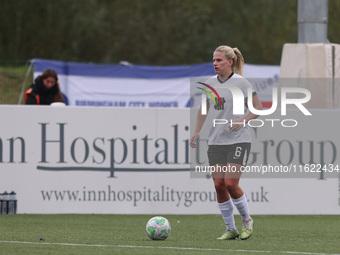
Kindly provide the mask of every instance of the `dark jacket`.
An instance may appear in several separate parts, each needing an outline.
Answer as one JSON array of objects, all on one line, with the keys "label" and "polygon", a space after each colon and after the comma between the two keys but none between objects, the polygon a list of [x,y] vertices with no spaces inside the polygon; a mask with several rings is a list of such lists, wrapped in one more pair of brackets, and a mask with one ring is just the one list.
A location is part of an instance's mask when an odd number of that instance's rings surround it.
[{"label": "dark jacket", "polygon": [[49,89],[45,87],[42,80],[37,78],[34,82],[26,92],[25,97],[26,104],[32,104],[49,105],[54,102],[62,102],[62,97],[61,92],[57,83],[51,88]]}]

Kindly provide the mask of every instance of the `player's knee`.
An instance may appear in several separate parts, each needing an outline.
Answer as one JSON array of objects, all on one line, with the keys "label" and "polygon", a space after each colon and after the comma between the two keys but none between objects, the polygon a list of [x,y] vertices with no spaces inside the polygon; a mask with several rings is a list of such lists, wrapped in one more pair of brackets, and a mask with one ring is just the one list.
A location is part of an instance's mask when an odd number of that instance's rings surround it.
[{"label": "player's knee", "polygon": [[226,182],[226,186],[225,184],[227,190],[228,190],[229,193],[231,193],[237,189],[238,185],[237,183],[231,182]]},{"label": "player's knee", "polygon": [[221,192],[225,192],[225,191],[227,188],[225,183],[223,179],[219,180],[221,181],[215,181],[214,183],[216,192],[218,193]]}]

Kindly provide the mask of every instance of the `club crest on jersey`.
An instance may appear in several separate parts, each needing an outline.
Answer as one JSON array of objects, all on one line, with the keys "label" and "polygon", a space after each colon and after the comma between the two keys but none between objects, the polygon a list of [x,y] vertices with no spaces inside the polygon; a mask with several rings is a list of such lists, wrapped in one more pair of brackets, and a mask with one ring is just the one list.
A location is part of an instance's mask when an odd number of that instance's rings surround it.
[{"label": "club crest on jersey", "polygon": [[226,101],[224,97],[220,98],[222,103],[221,105],[220,101],[217,101],[217,96],[215,99],[217,102],[214,106],[215,109],[218,110],[224,110],[224,105]]}]

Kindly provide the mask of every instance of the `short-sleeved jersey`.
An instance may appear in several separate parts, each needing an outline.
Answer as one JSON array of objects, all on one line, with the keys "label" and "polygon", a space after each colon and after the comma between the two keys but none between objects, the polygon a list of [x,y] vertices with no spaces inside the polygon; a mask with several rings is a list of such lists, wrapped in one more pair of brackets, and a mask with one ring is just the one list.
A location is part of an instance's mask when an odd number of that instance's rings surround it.
[{"label": "short-sleeved jersey", "polygon": [[[221,100],[221,102],[212,90],[210,92],[215,98],[215,102],[208,94],[206,98],[210,107],[208,117],[210,124],[210,131],[208,141],[208,145],[227,145],[239,143],[251,142],[251,135],[250,130],[247,124],[237,131],[230,131],[229,129],[230,123],[244,118],[249,112],[247,105],[248,88],[250,88],[253,96],[256,93],[252,85],[242,76],[233,73],[226,81],[222,82],[219,80],[217,75],[208,79],[205,83],[215,89]],[[238,88],[242,91],[242,98],[244,106],[244,113],[241,115],[234,115],[233,110],[233,95],[229,88],[230,86],[234,86]],[[225,124],[217,124],[213,126],[213,119],[225,120],[229,122]]]}]

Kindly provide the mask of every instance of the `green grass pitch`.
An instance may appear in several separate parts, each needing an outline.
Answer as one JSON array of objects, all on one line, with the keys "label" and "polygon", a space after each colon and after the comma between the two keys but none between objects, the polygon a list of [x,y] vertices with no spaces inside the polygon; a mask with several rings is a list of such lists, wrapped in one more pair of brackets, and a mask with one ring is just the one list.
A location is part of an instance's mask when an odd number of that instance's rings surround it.
[{"label": "green grass pitch", "polygon": [[[145,230],[145,226],[148,220],[155,215],[0,215],[0,254],[90,254],[177,254],[295,254],[315,255],[328,254],[340,254],[340,216],[253,216],[254,222],[254,234],[249,240],[239,240],[221,241],[216,239],[226,228],[220,215],[163,215],[171,222],[172,232],[169,238],[164,241],[153,241],[148,238]],[[241,231],[241,221],[239,216],[235,216],[237,226]]]}]

